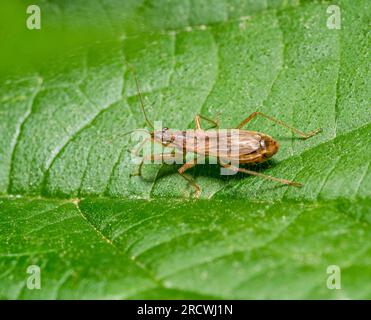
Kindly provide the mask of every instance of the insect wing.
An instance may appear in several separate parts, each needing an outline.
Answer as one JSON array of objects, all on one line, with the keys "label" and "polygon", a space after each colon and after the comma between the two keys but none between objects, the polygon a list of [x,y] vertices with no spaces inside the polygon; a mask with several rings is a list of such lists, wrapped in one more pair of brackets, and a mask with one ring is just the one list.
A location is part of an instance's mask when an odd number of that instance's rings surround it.
[{"label": "insect wing", "polygon": [[248,131],[228,129],[229,130],[223,130],[207,131],[205,139],[205,145],[203,149],[200,145],[197,152],[211,156],[226,158],[237,158],[241,155],[250,154],[260,149],[261,147],[260,143],[261,137],[254,132]]}]

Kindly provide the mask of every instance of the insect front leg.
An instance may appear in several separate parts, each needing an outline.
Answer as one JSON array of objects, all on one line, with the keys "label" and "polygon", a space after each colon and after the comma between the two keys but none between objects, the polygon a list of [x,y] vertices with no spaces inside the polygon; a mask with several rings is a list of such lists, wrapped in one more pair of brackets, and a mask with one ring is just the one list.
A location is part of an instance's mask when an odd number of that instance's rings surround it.
[{"label": "insect front leg", "polygon": [[148,139],[145,139],[140,143],[136,149],[132,150],[132,155],[136,156],[134,157],[138,157],[141,155],[139,154],[141,150],[142,150],[144,146],[150,139],[151,138],[146,138]]},{"label": "insect front leg", "polygon": [[287,185],[298,187],[302,187],[302,184],[292,181],[284,179],[278,178],[260,173],[255,171],[248,170],[243,168],[239,168],[231,165],[220,162],[220,164],[224,167],[232,170],[238,172],[242,172],[247,174],[257,176],[266,179],[281,183]]},{"label": "insect front leg", "polygon": [[292,127],[281,121],[258,111],[257,111],[255,112],[254,112],[240,123],[237,127],[237,129],[240,129],[257,116],[261,116],[273,122],[286,128],[302,137],[304,139],[310,138],[311,137],[315,135],[321,131],[321,127],[308,133],[305,133],[297,129]]},{"label": "insect front leg", "polygon": [[218,128],[219,126],[219,121],[216,121],[199,114],[198,113],[195,117],[195,125],[196,129],[202,129],[201,126],[201,122],[200,120],[202,119],[209,122],[213,124],[213,127],[211,128]]},{"label": "insect front leg", "polygon": [[188,175],[184,174],[185,171],[195,166],[197,164],[193,163],[185,163],[182,167],[178,169],[178,173],[189,183],[195,188],[195,197],[197,198],[200,196],[201,190],[200,186],[190,177]]},{"label": "insect front leg", "polygon": [[129,177],[130,175],[130,177],[137,176],[142,176],[142,168],[144,161],[142,160],[138,167],[138,169],[136,172],[130,173]]},{"label": "insect front leg", "polygon": [[182,153],[164,153],[160,154],[155,154],[145,157],[144,156],[144,161],[148,161],[163,160],[173,159],[176,160],[179,156],[179,160],[182,156],[183,157]]},{"label": "insect front leg", "polygon": [[[156,154],[144,157],[139,165],[138,170],[135,172],[130,174],[130,177],[135,176],[141,176],[142,174],[142,168],[144,163],[148,161],[161,160],[174,159],[176,158],[173,158],[178,156],[178,154],[170,153],[165,153],[163,154]],[[181,154],[180,154],[181,156],[183,155]]]},{"label": "insect front leg", "polygon": [[[146,143],[151,139],[149,138],[145,139],[138,145],[138,147],[133,150],[132,150],[131,154],[136,157],[138,157],[140,156],[140,152],[143,148]],[[138,170],[135,172],[134,172],[129,175],[130,177],[135,176],[141,176],[142,174],[142,168],[144,161],[144,159],[141,159],[143,160],[139,163]]]}]

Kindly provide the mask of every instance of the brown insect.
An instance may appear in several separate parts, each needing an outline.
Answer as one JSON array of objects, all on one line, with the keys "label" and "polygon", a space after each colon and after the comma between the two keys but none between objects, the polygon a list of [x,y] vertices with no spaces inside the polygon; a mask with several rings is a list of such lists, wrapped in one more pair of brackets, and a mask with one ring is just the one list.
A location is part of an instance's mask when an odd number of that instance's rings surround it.
[{"label": "brown insect", "polygon": [[[305,133],[289,126],[283,122],[258,111],[254,112],[245,119],[234,129],[221,130],[217,121],[208,118],[199,114],[195,115],[195,130],[185,130],[181,131],[164,128],[160,130],[154,130],[154,126],[149,120],[145,111],[142,95],[141,96],[138,80],[134,72],[134,76],[139,96],[142,112],[147,125],[153,130],[150,134],[149,138],[142,141],[134,154],[138,156],[140,151],[148,140],[158,143],[166,147],[171,147],[176,151],[171,153],[151,154],[150,160],[160,160],[173,159],[179,156],[185,159],[184,155],[191,152],[195,154],[210,157],[215,157],[220,165],[225,168],[238,172],[242,172],[248,174],[271,180],[287,185],[301,187],[300,183],[263,174],[262,173],[237,167],[234,163],[247,164],[253,164],[262,163],[276,154],[279,149],[279,144],[270,136],[260,132],[243,130],[242,128],[257,116],[263,117],[290,130],[298,135],[303,139],[308,139],[321,131],[320,128],[309,133]],[[193,167],[197,164],[197,159],[194,161],[186,162],[178,169],[178,173],[194,187],[195,191],[195,196],[199,197],[201,189],[190,176],[186,175],[185,171]],[[201,126],[201,119],[210,122],[217,130],[204,130]],[[141,175],[141,170],[144,160],[148,160],[148,157],[143,159],[139,166],[138,172],[131,175]]]}]

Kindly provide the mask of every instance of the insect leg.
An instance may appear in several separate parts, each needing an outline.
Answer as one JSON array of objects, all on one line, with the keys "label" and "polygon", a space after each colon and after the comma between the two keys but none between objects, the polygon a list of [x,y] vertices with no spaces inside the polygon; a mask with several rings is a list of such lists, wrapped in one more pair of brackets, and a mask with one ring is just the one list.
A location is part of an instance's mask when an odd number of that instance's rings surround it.
[{"label": "insect leg", "polygon": [[151,138],[146,138],[148,139],[145,139],[141,142],[137,148],[132,151],[132,154],[137,157],[139,157],[139,153],[142,149],[146,142],[147,143],[150,139]]},{"label": "insect leg", "polygon": [[182,167],[178,169],[178,173],[189,183],[195,188],[195,197],[198,198],[201,192],[201,189],[199,185],[195,183],[195,182],[192,178],[185,174],[183,173],[187,170],[195,166],[197,164],[193,163],[185,163]]},{"label": "insect leg", "polygon": [[145,161],[152,160],[150,161],[158,160],[162,160],[174,158],[174,160],[176,156],[184,156],[180,153],[164,153],[162,154],[155,154],[145,157],[144,156],[144,161]]},{"label": "insect leg", "polygon": [[255,112],[254,112],[237,126],[237,129],[240,129],[258,115],[266,118],[269,120],[278,124],[301,136],[302,138],[306,139],[315,135],[321,131],[321,127],[308,133],[305,133],[295,128],[291,127],[283,122],[275,118],[269,116],[265,114],[258,111],[257,111]]},{"label": "insect leg", "polygon": [[135,172],[130,174],[130,177],[135,176],[141,176],[142,174],[142,168],[145,161],[152,160],[150,161],[156,160],[160,160],[169,159],[174,157],[174,154],[172,153],[166,153],[164,154],[155,154],[150,156],[144,157],[140,164],[139,163],[138,170]]},{"label": "insect leg", "polygon": [[283,184],[297,187],[301,187],[303,185],[302,184],[292,181],[284,179],[278,178],[260,173],[255,171],[248,170],[243,168],[240,168],[226,164],[221,163],[222,166],[226,168],[228,168],[234,171],[242,172],[248,174],[260,177],[266,179],[278,182]]},{"label": "insect leg", "polygon": [[[151,140],[148,138],[142,141],[136,149],[132,150],[132,155],[136,156],[134,157],[138,157],[140,156],[139,154],[145,144],[148,140]],[[142,175],[141,171],[142,171],[143,162],[144,162],[142,158],[142,161],[140,163],[137,171],[130,174],[130,177],[135,176],[140,176]]]},{"label": "insect leg", "polygon": [[217,129],[219,126],[219,122],[211,119],[199,114],[198,113],[195,117],[195,123],[196,129],[202,129],[201,126],[200,119],[202,119],[209,122],[213,124],[213,126],[212,128],[216,127]]},{"label": "insect leg", "polygon": [[129,175],[130,177],[137,176],[142,176],[142,168],[144,161],[142,160],[138,167],[138,170],[137,171],[132,173]]},{"label": "insect leg", "polygon": [[[141,176],[142,167],[145,161],[151,160],[151,161],[159,159],[169,158],[171,154],[161,154],[157,155],[153,155],[144,157],[139,165],[138,170],[130,175],[130,177],[135,176]],[[141,155],[139,154],[145,144],[146,143],[150,140],[154,141],[151,139],[153,138],[147,138],[142,141],[137,148],[132,151],[132,153],[135,157],[139,157]]]}]

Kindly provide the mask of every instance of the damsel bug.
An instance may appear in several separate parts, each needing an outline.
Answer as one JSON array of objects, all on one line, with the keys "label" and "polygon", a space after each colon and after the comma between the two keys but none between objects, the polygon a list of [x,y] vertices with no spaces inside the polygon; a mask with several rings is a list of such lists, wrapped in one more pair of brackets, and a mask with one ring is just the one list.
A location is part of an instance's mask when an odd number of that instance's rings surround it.
[{"label": "damsel bug", "polygon": [[[305,133],[287,125],[283,122],[258,111],[254,112],[245,119],[234,129],[220,130],[217,121],[208,118],[199,114],[195,115],[195,130],[185,130],[181,131],[164,128],[160,130],[156,130],[147,116],[144,106],[143,98],[141,94],[138,80],[133,69],[134,77],[139,97],[142,112],[146,123],[153,131],[150,133],[148,138],[143,140],[133,154],[138,155],[140,151],[148,140],[158,143],[166,147],[171,147],[176,151],[171,153],[152,154],[148,157],[144,157],[139,165],[139,171],[132,175],[141,175],[141,169],[145,160],[163,160],[177,158],[180,154],[185,163],[178,169],[178,173],[194,187],[196,193],[195,196],[199,197],[201,189],[192,178],[185,174],[185,171],[193,167],[200,162],[196,159],[188,160],[184,157],[187,153],[191,153],[208,157],[214,157],[221,166],[235,172],[242,172],[248,174],[275,181],[287,185],[301,187],[300,183],[263,174],[262,173],[238,167],[238,164],[253,164],[262,163],[276,154],[279,149],[279,144],[271,137],[261,132],[243,130],[242,128],[257,116],[263,117],[275,123],[288,129],[298,135],[303,139],[309,138],[320,132],[320,128],[309,133]],[[203,130],[201,127],[201,119],[210,122],[217,130]]]}]

